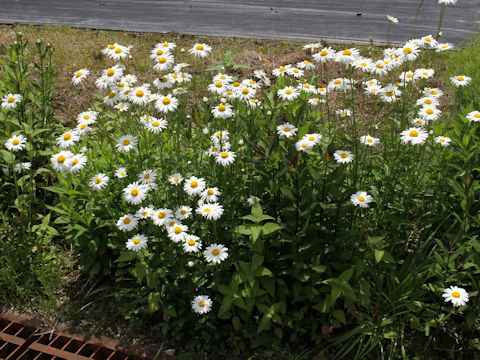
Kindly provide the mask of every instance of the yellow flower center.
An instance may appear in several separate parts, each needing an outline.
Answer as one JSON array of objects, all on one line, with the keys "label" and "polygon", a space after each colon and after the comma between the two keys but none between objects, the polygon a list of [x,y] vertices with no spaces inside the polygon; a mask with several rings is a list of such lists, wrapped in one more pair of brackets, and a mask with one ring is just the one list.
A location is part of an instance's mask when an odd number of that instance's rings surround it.
[{"label": "yellow flower center", "polygon": [[427,99],[423,102],[426,104],[432,104],[432,101],[429,99]]},{"label": "yellow flower center", "polygon": [[117,95],[113,92],[110,92],[108,96],[111,100],[112,99]]},{"label": "yellow flower center", "polygon": [[162,46],[164,47],[168,47],[169,45],[169,43],[163,43]]},{"label": "yellow flower center", "polygon": [[197,45],[196,47],[196,51],[197,50],[201,51],[204,50],[204,46],[202,45]]},{"label": "yellow flower center", "polygon": [[131,219],[127,217],[128,218],[126,218],[123,220],[124,224],[129,224],[131,221]]},{"label": "yellow flower center", "polygon": [[82,124],[80,127],[81,130],[83,130],[88,126],[86,124]]},{"label": "yellow flower center", "polygon": [[144,96],[144,92],[142,90],[138,90],[136,93],[136,96],[139,97],[143,97]]},{"label": "yellow flower center", "polygon": [[205,307],[206,305],[207,304],[203,301],[200,301],[199,304],[200,307]]},{"label": "yellow flower center", "polygon": [[146,212],[145,210],[143,213],[142,211],[142,216],[147,216],[148,214],[147,210]]},{"label": "yellow flower center", "polygon": [[287,70],[286,67],[283,66],[278,69],[280,70],[278,71],[283,72]]},{"label": "yellow flower center", "polygon": [[166,217],[166,213],[162,211],[163,212],[159,212],[158,214],[158,218],[162,219]]},{"label": "yellow flower center", "polygon": [[208,213],[212,210],[210,208],[206,208],[205,210],[204,208],[204,212]]},{"label": "yellow flower center", "polygon": [[137,245],[141,242],[140,238],[135,238],[133,241],[134,244]]},{"label": "yellow flower center", "polygon": [[159,49],[158,51],[157,49],[156,55],[159,56],[163,54],[165,52],[163,50]]},{"label": "yellow flower center", "polygon": [[309,141],[314,141],[316,138],[312,136],[310,138],[309,136]]},{"label": "yellow flower center", "polygon": [[171,74],[171,77],[175,79],[179,78],[178,77],[178,75],[176,74]]},{"label": "yellow flower center", "polygon": [[130,140],[126,139],[123,141],[123,145],[126,146],[127,146],[132,142]]},{"label": "yellow flower center", "polygon": [[476,113],[478,114],[474,114],[473,117],[476,118],[480,118],[480,114]]},{"label": "yellow flower center", "polygon": [[344,50],[342,54],[348,56],[352,55],[352,54],[351,50],[347,49],[348,50]]},{"label": "yellow flower center", "polygon": [[244,88],[243,90],[242,88],[242,94],[246,95],[246,94],[250,93],[249,92],[248,88]]},{"label": "yellow flower center", "polygon": [[84,115],[83,118],[87,120],[91,117],[88,115]]},{"label": "yellow flower center", "polygon": [[226,78],[226,76],[225,75],[221,75],[220,78],[220,79],[225,80]]},{"label": "yellow flower center", "polygon": [[8,103],[11,103],[15,101],[15,98],[14,97],[10,97],[9,99],[8,97]]},{"label": "yellow flower center", "polygon": [[180,234],[182,232],[182,228],[178,226],[174,228],[174,232],[177,234]]},{"label": "yellow flower center", "polygon": [[162,82],[164,83],[168,81],[168,78],[166,77],[162,77],[161,79],[161,83]]},{"label": "yellow flower center", "polygon": [[369,138],[368,137],[367,142],[372,143],[373,141],[373,139]]},{"label": "yellow flower center", "polygon": [[311,87],[307,84],[306,83],[303,87],[308,89]]},{"label": "yellow flower center", "polygon": [[177,178],[176,176],[173,180],[174,182],[178,182],[179,180],[178,176]]},{"label": "yellow flower center", "polygon": [[213,254],[211,255],[218,256],[220,252],[219,249],[213,249],[211,253]]},{"label": "yellow flower center", "polygon": [[366,200],[365,199],[363,196],[359,196],[358,199],[358,200],[362,202]]},{"label": "yellow flower center", "polygon": [[299,70],[297,69],[293,69],[294,74],[295,73],[299,73]]},{"label": "yellow flower center", "polygon": [[379,63],[375,65],[377,66],[375,67],[382,69],[383,67],[383,65]]},{"label": "yellow flower center", "polygon": [[81,72],[77,72],[76,75],[77,79],[78,78],[84,74]]},{"label": "yellow flower center", "polygon": [[366,67],[367,65],[368,64],[364,62],[360,64],[362,67]]},{"label": "yellow flower center", "polygon": [[405,76],[408,78],[413,78],[413,75],[414,74],[410,73]]},{"label": "yellow flower center", "polygon": [[151,124],[155,127],[158,127],[159,126],[159,122],[155,121]]},{"label": "yellow flower center", "polygon": [[113,44],[112,44],[108,46],[108,49],[112,50],[115,49],[115,45]]},{"label": "yellow flower center", "polygon": [[145,174],[144,177],[144,179],[149,179],[150,178],[150,174]]},{"label": "yellow flower center", "polygon": [[184,209],[182,209],[180,212],[181,215],[184,215],[188,212]]},{"label": "yellow flower center", "polygon": [[215,86],[218,88],[222,87],[223,84],[221,82],[217,82],[216,81]]},{"label": "yellow flower center", "polygon": [[218,150],[218,148],[216,147],[212,147],[211,151],[213,152],[217,152]]},{"label": "yellow flower center", "polygon": [[460,76],[456,78],[458,79],[456,80],[460,81],[464,81],[465,80],[464,77]]},{"label": "yellow flower center", "polygon": [[95,183],[98,184],[100,184],[102,181],[103,180],[99,177],[95,179]]},{"label": "yellow flower center", "polygon": [[292,90],[288,89],[284,92],[288,95],[290,95],[294,92]]},{"label": "yellow flower center", "polygon": [[224,111],[226,110],[226,106],[222,104],[218,106],[218,110],[223,112]]},{"label": "yellow flower center", "polygon": [[289,127],[285,127],[284,130],[286,132],[290,132],[291,130],[291,128]]},{"label": "yellow flower center", "polygon": [[389,96],[390,97],[394,95],[394,92],[386,92],[386,96]]},{"label": "yellow flower center", "polygon": [[175,220],[174,222],[173,220],[169,222],[169,226],[171,227],[175,224]]},{"label": "yellow flower center", "polygon": [[307,144],[304,143],[302,144],[301,145],[302,148],[307,148]]},{"label": "yellow flower center", "polygon": [[403,52],[404,53],[408,53],[408,54],[412,53],[412,49],[408,47],[404,49]]},{"label": "yellow flower center", "polygon": [[168,60],[164,57],[160,57],[158,61],[161,65],[162,64],[166,62]]},{"label": "yellow flower center", "polygon": [[165,105],[169,105],[171,102],[172,101],[168,98],[164,98],[162,101],[163,104]]},{"label": "yellow flower center", "polygon": [[122,177],[125,176],[125,172],[121,172],[120,174]]},{"label": "yellow flower center", "polygon": [[428,76],[430,74],[428,72],[424,72],[422,73],[424,76]]},{"label": "yellow flower center", "polygon": [[79,160],[75,158],[72,162],[72,165],[74,165],[78,164]]},{"label": "yellow flower center", "polygon": [[117,50],[116,48],[114,52],[117,54],[121,53],[122,51],[122,49],[121,48],[117,48]]},{"label": "yellow flower center", "polygon": [[57,158],[57,162],[59,163],[63,163],[66,159],[66,157],[62,155],[61,155]]},{"label": "yellow flower center", "polygon": [[347,158],[348,156],[348,154],[346,153],[342,153],[341,156],[341,158]]},{"label": "yellow flower center", "polygon": [[188,245],[191,246],[195,245],[195,240],[191,239],[188,241]]},{"label": "yellow flower center", "polygon": [[137,196],[139,193],[140,192],[136,189],[134,189],[131,191],[131,195],[133,196]]},{"label": "yellow flower center", "polygon": [[427,42],[431,42],[431,40],[432,39],[428,38],[423,39]]},{"label": "yellow flower center", "polygon": [[199,185],[197,181],[192,181],[190,185],[192,188],[195,188]]},{"label": "yellow flower center", "polygon": [[422,124],[423,122],[423,120],[419,119],[417,120],[416,121],[417,124]]},{"label": "yellow flower center", "polygon": [[337,85],[341,84],[341,81],[340,80],[336,80],[335,79],[334,84]]},{"label": "yellow flower center", "polygon": [[430,94],[437,95],[438,93],[438,91],[434,90],[430,92],[432,93]]},{"label": "yellow flower center", "polygon": [[418,131],[414,130],[412,130],[411,132],[410,130],[409,136],[412,137],[417,137],[419,135]]},{"label": "yellow flower center", "polygon": [[214,195],[214,190],[210,189],[207,191],[207,194],[211,196],[212,195]]},{"label": "yellow flower center", "polygon": [[451,293],[452,297],[459,298],[460,298],[460,293],[457,291],[455,291]]},{"label": "yellow flower center", "polygon": [[115,70],[111,69],[110,68],[107,72],[107,76],[111,77],[112,76],[115,74]]},{"label": "yellow flower center", "polygon": [[64,135],[63,139],[66,140],[66,141],[71,139],[71,134],[68,133]]},{"label": "yellow flower center", "polygon": [[442,138],[438,140],[441,142],[445,142],[445,140],[446,139]]},{"label": "yellow flower center", "polygon": [[426,113],[430,115],[434,113],[434,110],[432,109],[428,109],[427,108]]},{"label": "yellow flower center", "polygon": [[14,139],[12,142],[12,144],[16,146],[17,145],[21,142],[17,139]]},{"label": "yellow flower center", "polygon": [[328,51],[326,50],[322,50],[320,53],[321,56],[325,56],[328,55]]},{"label": "yellow flower center", "polygon": [[227,152],[223,152],[221,155],[222,158],[224,159],[228,158],[229,154]]}]

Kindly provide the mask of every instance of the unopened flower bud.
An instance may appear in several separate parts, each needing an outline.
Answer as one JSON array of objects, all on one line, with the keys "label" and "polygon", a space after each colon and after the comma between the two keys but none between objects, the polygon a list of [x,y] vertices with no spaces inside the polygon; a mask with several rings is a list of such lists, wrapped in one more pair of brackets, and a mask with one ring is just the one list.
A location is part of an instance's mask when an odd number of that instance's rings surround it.
[{"label": "unopened flower bud", "polygon": [[271,111],[267,111],[267,115],[270,116],[272,115],[272,112]]},{"label": "unopened flower bud", "polygon": [[226,99],[222,97],[220,100],[221,103],[226,103]]},{"label": "unopened flower bud", "polygon": [[190,268],[194,266],[194,262],[192,261],[188,261],[187,265],[189,266],[187,267],[191,267]]},{"label": "unopened flower bud", "polygon": [[244,143],[243,139],[240,139],[238,142],[239,145],[243,145]]},{"label": "unopened flower bud", "polygon": [[209,131],[208,128],[205,128],[202,130],[203,134],[208,135]]},{"label": "unopened flower bud", "polygon": [[208,98],[207,97],[203,97],[203,100],[204,102],[208,102]]}]

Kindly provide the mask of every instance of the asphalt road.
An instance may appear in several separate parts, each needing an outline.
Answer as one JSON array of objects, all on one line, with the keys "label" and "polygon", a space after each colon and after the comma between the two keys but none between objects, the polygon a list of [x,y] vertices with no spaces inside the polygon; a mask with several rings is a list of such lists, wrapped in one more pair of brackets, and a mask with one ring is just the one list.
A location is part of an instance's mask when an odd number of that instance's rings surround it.
[{"label": "asphalt road", "polygon": [[[400,23],[391,25],[391,41],[402,42],[411,38],[413,21],[421,0],[262,0],[127,0],[1,0],[0,24],[51,24],[87,28],[137,31],[167,33],[174,32],[202,35],[286,39],[309,41],[324,40],[341,43],[348,42],[367,43],[371,40],[378,44],[387,42],[387,14],[398,18]],[[457,43],[470,37],[480,25],[480,0],[459,0],[455,6],[447,6],[442,28],[443,35],[442,41]],[[415,28],[414,37],[436,34],[440,11],[437,0],[424,0]]]}]

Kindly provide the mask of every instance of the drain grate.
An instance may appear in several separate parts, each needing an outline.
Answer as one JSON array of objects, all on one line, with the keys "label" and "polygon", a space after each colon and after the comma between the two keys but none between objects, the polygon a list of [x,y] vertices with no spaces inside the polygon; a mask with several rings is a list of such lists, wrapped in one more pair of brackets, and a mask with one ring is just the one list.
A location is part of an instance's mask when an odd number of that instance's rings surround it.
[{"label": "drain grate", "polygon": [[62,359],[67,360],[87,360],[91,359],[100,360],[147,360],[147,358],[136,355],[128,354],[124,352],[104,346],[103,344],[85,341],[68,335],[57,333],[40,333],[39,329],[35,327],[25,325],[19,322],[3,318],[0,318],[0,359],[9,360],[58,360]]}]

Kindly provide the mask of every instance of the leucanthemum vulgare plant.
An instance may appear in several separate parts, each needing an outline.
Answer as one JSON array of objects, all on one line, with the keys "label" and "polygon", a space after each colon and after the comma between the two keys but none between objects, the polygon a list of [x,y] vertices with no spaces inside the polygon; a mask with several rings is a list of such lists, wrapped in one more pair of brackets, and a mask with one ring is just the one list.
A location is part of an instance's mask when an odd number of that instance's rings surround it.
[{"label": "leucanthemum vulgare plant", "polygon": [[[321,347],[326,354],[338,350],[336,357],[359,358],[371,352],[395,354],[404,350],[406,333],[428,334],[429,329],[446,325],[450,316],[461,316],[474,302],[478,285],[466,276],[452,276],[452,255],[459,243],[444,246],[444,239],[463,222],[447,225],[448,201],[438,197],[452,189],[445,175],[455,161],[451,155],[459,141],[444,116],[453,112],[442,103],[443,90],[437,87],[434,69],[426,68],[422,61],[443,45],[428,36],[386,50],[380,59],[365,58],[357,48],[337,50],[317,44],[306,46],[305,59],[297,64],[281,64],[269,73],[259,69],[249,74],[204,71],[203,57],[211,56],[208,44],[196,44],[186,55],[178,52],[174,43],[158,43],[151,52],[152,66],[159,76],[145,84],[122,63],[125,51],[134,54],[130,47],[111,43],[102,52],[112,58],[112,66],[104,70],[82,69],[80,77],[74,74],[73,83],[79,83],[82,75],[98,76],[96,101],[78,116],[76,125],[59,133],[50,165],[58,174],[60,203],[58,223],[66,223],[67,240],[74,242],[82,263],[91,276],[103,275],[114,277],[128,317],[152,314],[173,336],[193,338],[208,351],[208,343],[222,339],[241,351],[247,338],[251,346],[301,342]],[[454,314],[442,297],[448,287],[447,299],[459,307]],[[476,121],[469,121],[470,131],[465,124],[455,132],[475,131]],[[468,257],[466,262],[478,272],[478,259]],[[479,246],[474,233],[469,246]],[[478,325],[475,321],[467,323],[470,328]],[[466,117],[476,119],[473,110]]]}]

